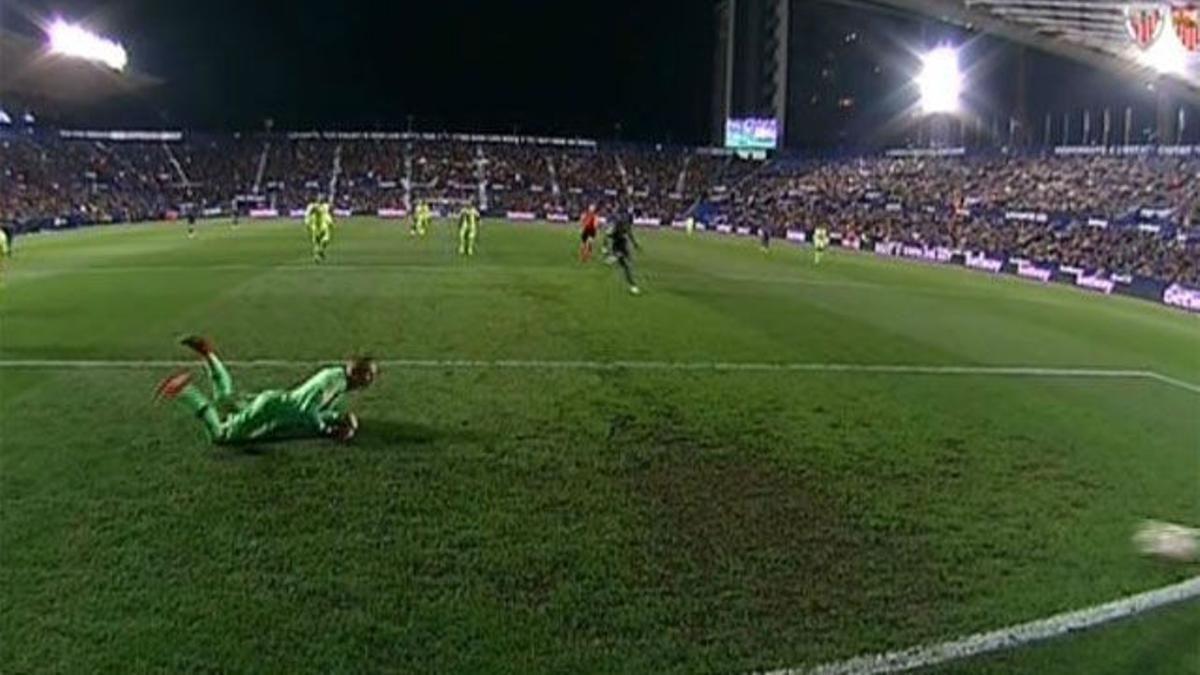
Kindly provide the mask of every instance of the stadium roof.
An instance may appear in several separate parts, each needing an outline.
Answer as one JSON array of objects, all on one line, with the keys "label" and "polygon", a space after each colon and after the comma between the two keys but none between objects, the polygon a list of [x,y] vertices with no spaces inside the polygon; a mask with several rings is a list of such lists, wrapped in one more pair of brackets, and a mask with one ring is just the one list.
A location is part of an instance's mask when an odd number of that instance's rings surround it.
[{"label": "stadium roof", "polygon": [[[1171,14],[1172,7],[1200,7],[1194,0],[1170,0],[1131,2],[1124,0],[843,0],[845,4],[865,4],[886,5],[920,13],[937,19],[994,34],[1102,68],[1142,77],[1159,75],[1152,56],[1136,43],[1129,28],[1127,9],[1161,11],[1157,42],[1174,47],[1181,41],[1175,34]],[[1179,45],[1180,56],[1168,76],[1182,84],[1181,93],[1200,99],[1200,51],[1188,53]]]}]

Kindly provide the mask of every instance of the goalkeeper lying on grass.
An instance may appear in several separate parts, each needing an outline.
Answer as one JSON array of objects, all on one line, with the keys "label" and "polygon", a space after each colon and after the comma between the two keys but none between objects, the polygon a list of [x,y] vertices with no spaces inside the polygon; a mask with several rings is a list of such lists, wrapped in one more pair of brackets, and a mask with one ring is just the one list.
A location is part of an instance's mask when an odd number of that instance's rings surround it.
[{"label": "goalkeeper lying on grass", "polygon": [[202,421],[213,444],[234,444],[265,440],[308,437],[326,437],[345,442],[353,437],[359,425],[354,414],[345,410],[345,392],[368,387],[378,374],[377,364],[370,358],[354,358],[342,365],[323,368],[296,388],[289,390],[266,390],[250,396],[235,396],[232,378],[216,354],[211,342],[197,335],[182,338],[181,343],[197,352],[204,361],[212,386],[213,396],[210,401],[191,381],[191,373],[183,371],[171,375],[157,386],[157,398],[178,401]]}]

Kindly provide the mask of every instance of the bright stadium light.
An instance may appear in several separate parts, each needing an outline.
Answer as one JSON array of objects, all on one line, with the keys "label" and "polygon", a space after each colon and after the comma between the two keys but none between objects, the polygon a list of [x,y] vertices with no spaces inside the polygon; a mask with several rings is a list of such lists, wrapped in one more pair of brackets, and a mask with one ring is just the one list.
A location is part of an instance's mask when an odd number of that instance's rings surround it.
[{"label": "bright stadium light", "polygon": [[49,48],[51,53],[93,61],[101,63],[114,70],[120,71],[124,69],[127,63],[127,53],[123,46],[119,43],[100,36],[85,29],[78,25],[69,23],[58,17],[48,28]]},{"label": "bright stadium light", "polygon": [[920,105],[924,113],[953,113],[959,111],[959,101],[962,85],[962,75],[959,69],[957,51],[949,46],[936,48],[922,56],[922,70],[915,80],[920,90]]},{"label": "bright stadium light", "polygon": [[1144,65],[1151,67],[1160,74],[1182,75],[1187,74],[1189,53],[1179,40],[1169,39],[1170,36],[1162,36],[1148,48],[1139,52],[1138,57]]}]

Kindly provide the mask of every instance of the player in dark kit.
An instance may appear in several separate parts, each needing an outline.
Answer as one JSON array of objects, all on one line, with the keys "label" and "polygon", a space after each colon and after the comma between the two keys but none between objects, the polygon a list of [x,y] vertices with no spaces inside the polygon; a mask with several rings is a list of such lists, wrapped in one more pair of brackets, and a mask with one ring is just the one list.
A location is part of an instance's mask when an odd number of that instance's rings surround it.
[{"label": "player in dark kit", "polygon": [[607,234],[608,246],[613,259],[622,269],[631,294],[636,295],[640,294],[640,290],[633,276],[632,269],[632,257],[630,246],[641,249],[633,234],[633,215],[631,210],[621,212],[616,218],[614,224]]},{"label": "player in dark kit", "polygon": [[198,206],[194,203],[185,204],[183,208],[186,214],[187,228],[187,233],[189,238],[195,237],[196,229],[197,212]]},{"label": "player in dark kit", "polygon": [[598,223],[598,218],[595,204],[590,204],[587,209],[582,215],[580,219],[581,231],[581,242],[579,252],[579,259],[581,263],[590,260],[592,252],[592,242],[597,237]]}]

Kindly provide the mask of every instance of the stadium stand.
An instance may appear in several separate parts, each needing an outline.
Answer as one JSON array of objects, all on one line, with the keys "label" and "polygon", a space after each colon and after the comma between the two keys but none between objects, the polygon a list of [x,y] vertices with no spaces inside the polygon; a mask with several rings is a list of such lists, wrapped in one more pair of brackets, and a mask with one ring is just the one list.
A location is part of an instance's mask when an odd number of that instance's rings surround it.
[{"label": "stadium stand", "polygon": [[1200,187],[1200,161],[1168,156],[1128,157],[1095,156],[1065,157],[1039,155],[972,158],[879,158],[824,162],[778,162],[757,179],[743,183],[722,203],[714,217],[736,227],[756,227],[766,224],[783,229],[810,230],[822,224],[870,241],[893,241],[1023,258],[1034,261],[1191,284],[1200,283],[1200,234],[1197,230]]},{"label": "stadium stand", "polygon": [[604,212],[629,207],[639,216],[666,223],[692,213],[711,224],[736,228],[809,231],[820,225],[864,241],[902,242],[990,254],[1200,286],[1200,160],[1193,155],[1108,156],[994,155],[956,157],[782,158],[763,163],[682,148],[576,145],[455,137],[328,140],[316,135],[197,135],[172,143],[63,139],[53,134],[9,131],[0,136],[0,218],[19,231],[95,223],[160,219],[186,208],[227,208],[237,195],[252,195],[285,215],[336,183],[337,207],[356,212],[406,208],[416,198],[447,206],[486,195],[488,212],[576,216],[591,202]]}]

